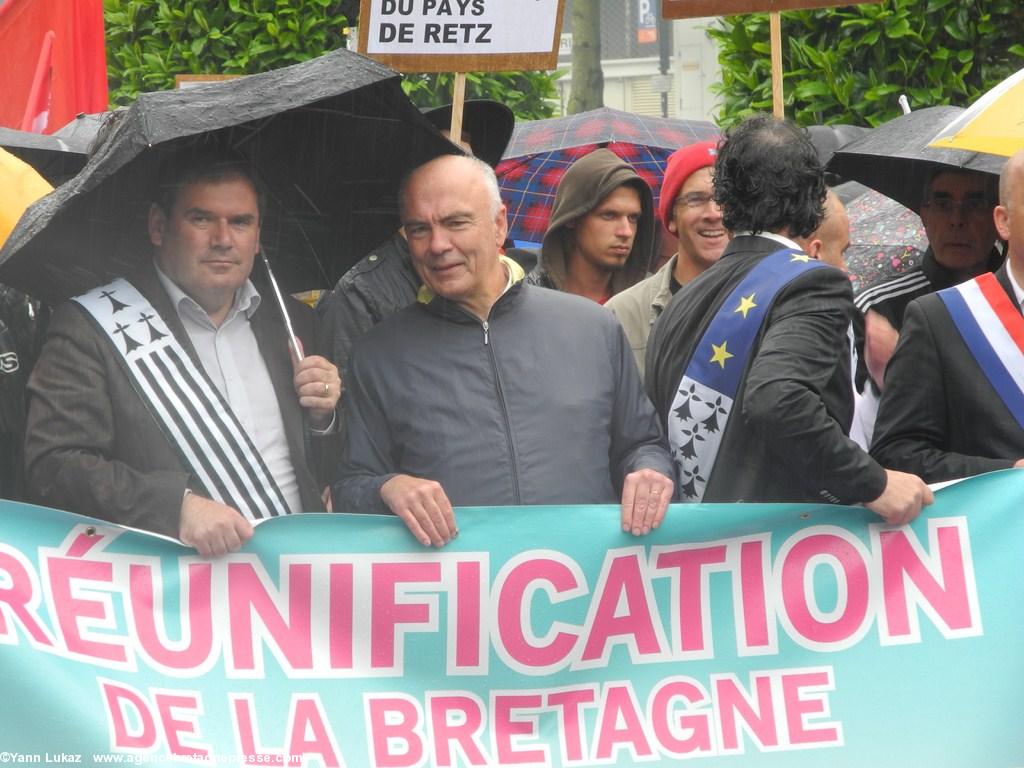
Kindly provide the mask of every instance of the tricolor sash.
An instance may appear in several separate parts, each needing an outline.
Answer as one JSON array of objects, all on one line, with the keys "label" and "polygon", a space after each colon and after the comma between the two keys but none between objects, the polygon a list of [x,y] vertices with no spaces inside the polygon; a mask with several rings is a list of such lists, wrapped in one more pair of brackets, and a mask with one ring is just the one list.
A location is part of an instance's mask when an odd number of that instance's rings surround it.
[{"label": "tricolor sash", "polygon": [[938,292],[965,344],[988,380],[1019,425],[1024,429],[1024,318],[993,274],[987,273],[972,280]]},{"label": "tricolor sash", "polygon": [[792,280],[807,270],[826,265],[799,251],[786,248],[765,257],[743,278],[727,297],[703,334],[684,372],[668,418],[668,433],[673,458],[678,468],[679,500],[686,502],[701,502],[714,468],[721,441],[759,332],[779,291]]},{"label": "tricolor sash", "polygon": [[290,511],[285,499],[252,441],[208,376],[189,356],[150,302],[128,280],[119,279],[74,298],[90,315],[123,359],[134,388],[157,421],[187,467],[203,484],[210,497],[235,508],[251,520],[286,514]]}]

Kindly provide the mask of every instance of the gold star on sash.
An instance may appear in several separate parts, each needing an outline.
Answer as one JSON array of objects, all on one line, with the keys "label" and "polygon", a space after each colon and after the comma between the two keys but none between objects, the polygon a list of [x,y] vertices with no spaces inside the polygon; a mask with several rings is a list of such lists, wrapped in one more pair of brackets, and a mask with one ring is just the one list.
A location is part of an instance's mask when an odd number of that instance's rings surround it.
[{"label": "gold star on sash", "polygon": [[741,298],[739,305],[733,312],[742,313],[745,320],[749,311],[758,306],[753,300],[755,294],[753,293],[748,296],[742,297]]},{"label": "gold star on sash", "polygon": [[813,259],[805,253],[794,253],[791,258],[791,262],[797,262],[808,263]]},{"label": "gold star on sash", "polygon": [[712,344],[713,354],[709,362],[717,363],[724,369],[726,359],[733,358],[733,354],[729,353],[726,348],[727,341],[723,341],[722,345],[716,345]]}]

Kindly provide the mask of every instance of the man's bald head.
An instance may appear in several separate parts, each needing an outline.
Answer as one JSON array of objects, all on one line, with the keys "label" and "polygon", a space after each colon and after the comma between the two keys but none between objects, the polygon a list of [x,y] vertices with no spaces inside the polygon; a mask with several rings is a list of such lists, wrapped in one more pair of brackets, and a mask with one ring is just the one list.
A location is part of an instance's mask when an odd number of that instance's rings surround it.
[{"label": "man's bald head", "polygon": [[824,205],[824,215],[818,228],[806,238],[796,238],[795,240],[811,256],[839,269],[846,271],[844,254],[850,243],[850,230],[849,219],[844,205],[837,195],[829,188]]},{"label": "man's bald head", "polygon": [[1024,277],[1024,149],[1011,157],[1005,164],[1000,177],[999,189],[1000,203],[995,209],[993,215],[995,226],[1000,238],[1008,243],[1007,254],[1014,271],[1015,278],[1020,282]]}]

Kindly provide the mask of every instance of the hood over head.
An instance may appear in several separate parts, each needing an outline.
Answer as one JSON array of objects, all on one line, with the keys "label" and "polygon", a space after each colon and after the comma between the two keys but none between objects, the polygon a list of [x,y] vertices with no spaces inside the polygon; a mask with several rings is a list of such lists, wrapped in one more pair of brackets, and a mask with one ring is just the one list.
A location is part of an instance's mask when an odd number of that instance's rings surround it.
[{"label": "hood over head", "polygon": [[642,209],[632,250],[623,269],[612,276],[612,293],[617,293],[644,278],[650,268],[655,248],[655,227],[653,196],[649,186],[628,163],[606,148],[600,148],[576,160],[564,174],[557,189],[547,230],[543,239],[539,267],[547,273],[556,288],[563,289],[573,232],[566,227],[592,210],[617,187],[627,184],[639,191]]}]

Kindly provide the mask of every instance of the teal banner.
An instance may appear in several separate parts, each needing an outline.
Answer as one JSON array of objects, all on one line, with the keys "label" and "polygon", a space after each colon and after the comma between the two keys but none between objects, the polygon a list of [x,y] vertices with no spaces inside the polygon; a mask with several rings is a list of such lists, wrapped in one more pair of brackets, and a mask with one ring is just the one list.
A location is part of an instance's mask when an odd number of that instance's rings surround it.
[{"label": "teal banner", "polygon": [[937,502],[911,526],[892,528],[864,509],[808,505],[673,505],[662,528],[641,539],[622,533],[612,505],[458,509],[460,536],[442,551],[421,548],[396,518],[358,515],[302,515],[266,521],[240,553],[208,561],[174,542],[45,508],[0,501],[0,763],[369,766],[674,766],[692,757],[714,765],[852,768],[899,766],[1017,768],[1024,765],[1024,737],[1019,708],[1024,698],[1024,591],[1019,580],[1024,550],[1024,472],[1012,470],[971,479],[937,492]]}]

